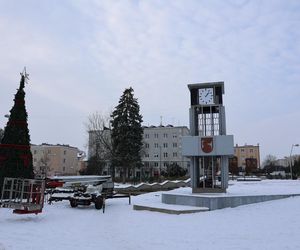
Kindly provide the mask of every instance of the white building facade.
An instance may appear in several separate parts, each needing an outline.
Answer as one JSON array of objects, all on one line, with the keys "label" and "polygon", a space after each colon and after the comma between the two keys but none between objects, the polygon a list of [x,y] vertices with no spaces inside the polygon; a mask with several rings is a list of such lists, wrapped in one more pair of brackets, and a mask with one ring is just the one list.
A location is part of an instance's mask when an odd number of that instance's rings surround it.
[{"label": "white building facade", "polygon": [[185,126],[176,126],[168,125],[166,126],[157,126],[144,127],[144,151],[142,156],[142,160],[144,165],[143,173],[141,174],[148,176],[153,176],[160,175],[161,172],[167,169],[167,165],[176,164],[180,166],[189,171],[190,162],[188,158],[182,156],[182,137],[188,135],[189,135],[189,129]]},{"label": "white building facade", "polygon": [[[142,155],[142,159],[143,167],[140,169],[136,169],[132,175],[139,177],[148,177],[157,176],[171,164],[177,164],[182,167],[189,171],[189,166],[190,162],[188,158],[182,156],[182,136],[189,135],[189,129],[185,126],[175,126],[170,125],[164,126],[155,126],[143,127],[143,143],[144,145]],[[90,159],[95,153],[96,143],[97,139],[95,138],[97,133],[96,131],[89,131],[89,139],[88,158]],[[109,162],[104,169],[105,173],[109,175]],[[104,136],[107,136],[107,129]],[[116,171],[116,177],[118,174]]]},{"label": "white building facade", "polygon": [[294,165],[295,160],[296,160],[300,158],[300,155],[291,155],[293,156],[282,158],[283,159],[278,159],[273,163],[276,165],[286,167],[290,167],[290,165]]}]

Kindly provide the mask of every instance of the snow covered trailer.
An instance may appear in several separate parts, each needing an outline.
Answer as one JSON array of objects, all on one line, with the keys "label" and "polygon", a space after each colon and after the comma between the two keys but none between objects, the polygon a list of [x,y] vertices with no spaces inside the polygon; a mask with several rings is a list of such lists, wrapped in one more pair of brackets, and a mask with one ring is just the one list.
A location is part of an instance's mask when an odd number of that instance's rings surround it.
[{"label": "snow covered trailer", "polygon": [[73,208],[79,205],[88,206],[94,204],[96,209],[101,210],[99,209],[103,208],[103,213],[105,209],[105,199],[122,198],[129,198],[129,204],[130,202],[130,194],[122,194],[114,192],[114,183],[110,175],[105,176],[70,176],[52,177],[48,179],[48,187],[56,185],[58,186],[54,189],[50,190],[50,197],[48,201],[51,205],[52,201],[59,201],[68,200]]},{"label": "snow covered trailer", "polygon": [[42,212],[44,202],[45,182],[44,180],[29,179],[13,178],[9,178],[5,177],[4,181],[1,194],[0,207],[9,208],[14,208],[13,213],[20,214],[33,214],[31,213],[37,214]]},{"label": "snow covered trailer", "polygon": [[52,189],[55,188],[61,188],[59,187],[66,188],[75,188],[81,186],[92,184],[92,185],[100,183],[108,182],[110,180],[111,182],[111,176],[109,175],[99,176],[101,175],[85,175],[81,176],[56,176],[48,177],[46,180],[46,188]]}]

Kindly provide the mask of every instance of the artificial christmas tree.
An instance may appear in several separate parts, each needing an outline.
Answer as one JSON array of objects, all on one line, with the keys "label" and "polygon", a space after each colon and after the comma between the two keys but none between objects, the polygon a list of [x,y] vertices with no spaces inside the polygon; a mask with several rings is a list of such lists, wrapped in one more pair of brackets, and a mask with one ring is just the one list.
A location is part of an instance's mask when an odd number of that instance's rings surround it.
[{"label": "artificial christmas tree", "polygon": [[4,130],[4,134],[1,141],[0,148],[0,189],[2,188],[2,184],[5,177],[26,178],[33,178],[34,176],[32,160],[32,154],[30,150],[30,137],[28,128],[26,107],[25,106],[25,94],[24,89],[27,76],[25,69],[21,75],[21,79],[19,88],[15,96],[13,108],[10,111],[9,119],[6,126]]}]

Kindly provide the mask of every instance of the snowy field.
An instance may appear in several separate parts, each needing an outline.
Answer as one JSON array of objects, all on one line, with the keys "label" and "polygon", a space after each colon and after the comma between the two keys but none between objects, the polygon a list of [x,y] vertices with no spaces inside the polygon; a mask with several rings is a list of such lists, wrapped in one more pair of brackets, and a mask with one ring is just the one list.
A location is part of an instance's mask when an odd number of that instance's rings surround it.
[{"label": "snowy field", "polygon": [[[53,249],[57,250],[64,249],[102,249],[106,250],[113,249],[140,249],[144,250],[169,249],[175,250],[212,249],[273,249],[300,249],[300,197],[290,198],[243,206],[193,214],[174,215],[145,211],[133,211],[132,205],[128,205],[128,199],[107,200],[105,215],[92,206],[86,207],[71,208],[68,202],[58,202],[51,205],[46,205],[42,214],[38,215],[18,215],[12,214],[12,210],[0,208],[0,250],[19,249],[29,250],[34,249]],[[232,182],[227,193],[234,194],[275,194],[300,193],[300,181],[277,181],[248,182]],[[154,204],[159,202],[161,198],[161,191],[138,196],[132,198],[132,204],[145,202]],[[191,192],[187,187],[175,191],[186,193]]]}]

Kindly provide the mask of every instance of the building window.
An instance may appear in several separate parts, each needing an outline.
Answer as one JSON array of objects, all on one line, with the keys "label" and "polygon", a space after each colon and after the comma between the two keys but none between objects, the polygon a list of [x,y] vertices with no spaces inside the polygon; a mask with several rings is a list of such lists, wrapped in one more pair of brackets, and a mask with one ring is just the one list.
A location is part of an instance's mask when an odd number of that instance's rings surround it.
[{"label": "building window", "polygon": [[173,133],[173,138],[177,138],[177,134],[175,133]]},{"label": "building window", "polygon": [[51,152],[50,148],[48,151],[49,155]]},{"label": "building window", "polygon": [[166,133],[164,133],[163,136],[164,138],[168,138],[168,134]]},{"label": "building window", "polygon": [[149,153],[145,154],[145,158],[149,158],[149,154],[147,154]]},{"label": "building window", "polygon": [[250,153],[253,153],[253,149],[250,149]]},{"label": "building window", "polygon": [[34,154],[38,153],[36,152],[38,151],[34,150]]},{"label": "building window", "polygon": [[66,163],[66,159],[63,159],[63,163]]},{"label": "building window", "polygon": [[173,157],[177,157],[177,152],[173,152]]},{"label": "building window", "polygon": [[158,167],[158,162],[154,162],[154,167]]},{"label": "building window", "polygon": [[65,167],[63,167],[63,171],[65,171]]},{"label": "building window", "polygon": [[149,138],[149,134],[145,134],[145,138]]},{"label": "building window", "polygon": [[154,147],[157,148],[159,147],[158,143],[154,143]]},{"label": "building window", "polygon": [[163,147],[166,148],[168,147],[168,143],[163,143]]},{"label": "building window", "polygon": [[147,142],[145,145],[145,148],[149,148],[149,144]]},{"label": "building window", "polygon": [[244,152],[244,149],[241,149],[241,152]]},{"label": "building window", "polygon": [[154,157],[157,158],[158,158],[158,154],[154,154]]},{"label": "building window", "polygon": [[166,162],[164,162],[163,165],[164,167],[168,167],[168,163]]},{"label": "building window", "polygon": [[176,148],[177,147],[177,143],[173,143],[173,147]]},{"label": "building window", "polygon": [[154,135],[154,138],[158,138],[158,134],[156,132]]},{"label": "building window", "polygon": [[64,155],[66,155],[66,150],[64,150]]},{"label": "building window", "polygon": [[163,155],[165,158],[168,157],[168,153],[166,152],[164,152]]}]

